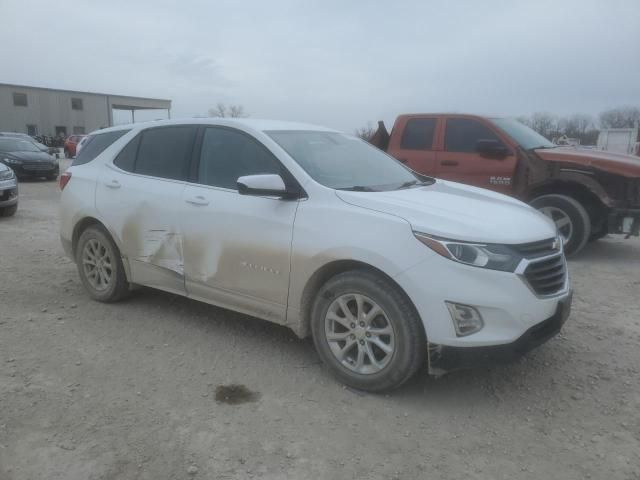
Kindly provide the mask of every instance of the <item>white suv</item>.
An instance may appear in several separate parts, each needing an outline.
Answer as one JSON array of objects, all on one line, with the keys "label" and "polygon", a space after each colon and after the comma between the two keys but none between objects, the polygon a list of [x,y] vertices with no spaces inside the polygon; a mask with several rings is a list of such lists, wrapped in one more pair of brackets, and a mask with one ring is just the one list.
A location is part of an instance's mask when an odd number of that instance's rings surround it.
[{"label": "white suv", "polygon": [[61,239],[67,253],[77,263],[79,274],[91,298],[108,303],[125,298],[134,284],[157,288],[289,326],[300,338],[311,334],[320,357],[340,380],[356,388],[372,391],[390,390],[406,381],[426,362],[431,373],[437,374],[491,360],[516,357],[557,334],[570,311],[571,293],[564,254],[553,223],[532,208],[512,198],[480,189],[418,175],[381,151],[356,138],[317,126],[258,120],[194,119],[130,125],[100,130],[90,135],[72,166],[61,177]]}]

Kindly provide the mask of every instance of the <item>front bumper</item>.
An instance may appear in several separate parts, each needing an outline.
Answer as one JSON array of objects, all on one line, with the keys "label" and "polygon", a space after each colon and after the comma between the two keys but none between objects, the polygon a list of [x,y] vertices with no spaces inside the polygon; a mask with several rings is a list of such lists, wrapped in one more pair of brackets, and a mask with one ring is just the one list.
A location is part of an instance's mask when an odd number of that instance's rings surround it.
[{"label": "front bumper", "polygon": [[39,163],[21,164],[10,165],[17,177],[22,178],[33,177],[31,178],[40,177],[59,175],[59,166],[57,162],[43,162]]},{"label": "front bumper", "polygon": [[470,347],[456,347],[434,344],[428,344],[429,368],[430,373],[439,374],[451,371],[499,363],[506,363],[516,360],[528,352],[544,343],[559,333],[563,325],[569,316],[571,311],[572,293],[569,294],[558,302],[556,310],[552,316],[528,329],[516,340],[512,343],[492,346]]},{"label": "front bumper", "polygon": [[13,179],[0,181],[0,208],[12,206],[18,203],[18,186],[14,177]]},{"label": "front bumper", "polygon": [[640,232],[640,208],[614,208],[609,212],[608,219],[608,232],[615,234],[622,234],[638,236]]}]

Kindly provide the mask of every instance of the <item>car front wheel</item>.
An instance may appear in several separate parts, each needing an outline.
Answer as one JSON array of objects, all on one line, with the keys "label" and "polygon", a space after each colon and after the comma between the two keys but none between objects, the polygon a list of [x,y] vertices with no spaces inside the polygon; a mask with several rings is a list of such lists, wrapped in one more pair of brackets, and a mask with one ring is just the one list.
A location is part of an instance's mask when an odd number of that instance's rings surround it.
[{"label": "car front wheel", "polygon": [[321,358],[335,376],[344,383],[357,389],[375,392],[390,390],[398,387],[410,378],[424,362],[426,350],[426,339],[421,321],[409,299],[394,284],[383,277],[372,272],[356,270],[340,274],[332,278],[321,288],[313,305],[311,318],[314,343]]},{"label": "car front wheel", "polygon": [[563,240],[565,253],[570,256],[580,251],[585,245],[589,239],[591,234],[591,220],[585,208],[576,200],[568,196],[555,194],[541,196],[534,199],[530,204],[548,217],[553,220],[559,233]]}]

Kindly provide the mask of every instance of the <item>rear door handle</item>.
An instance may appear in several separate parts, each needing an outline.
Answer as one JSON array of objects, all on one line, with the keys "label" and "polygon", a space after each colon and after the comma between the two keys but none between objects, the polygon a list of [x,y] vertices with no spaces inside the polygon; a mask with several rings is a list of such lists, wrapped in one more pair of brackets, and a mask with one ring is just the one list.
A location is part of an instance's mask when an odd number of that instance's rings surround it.
[{"label": "rear door handle", "polygon": [[441,165],[446,166],[458,166],[459,164],[459,162],[454,160],[443,160],[442,162],[441,160]]},{"label": "rear door handle", "polygon": [[121,187],[121,185],[119,181],[115,179],[113,179],[106,181],[105,184],[108,187],[113,189],[117,189]]},{"label": "rear door handle", "polygon": [[209,200],[208,199],[201,195],[196,195],[186,199],[186,202],[195,205],[204,206],[209,204]]}]

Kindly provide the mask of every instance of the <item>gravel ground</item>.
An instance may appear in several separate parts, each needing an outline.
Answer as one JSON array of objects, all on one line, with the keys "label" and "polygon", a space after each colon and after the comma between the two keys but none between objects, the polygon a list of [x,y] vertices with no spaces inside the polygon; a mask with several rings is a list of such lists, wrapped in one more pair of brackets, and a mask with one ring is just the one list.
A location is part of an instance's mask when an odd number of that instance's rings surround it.
[{"label": "gravel ground", "polygon": [[[301,341],[285,328],[175,296],[143,288],[124,304],[106,305],[90,301],[83,291],[73,264],[63,254],[57,234],[58,190],[53,182],[26,182],[21,185],[21,203],[16,217],[0,220],[0,480],[57,479],[335,479],[487,478],[640,479],[640,240],[608,238],[590,245],[570,266],[575,289],[574,310],[562,333],[517,363],[452,374],[436,379],[421,373],[407,385],[390,395],[364,395],[337,384],[319,363],[310,341]],[[216,396],[217,387],[230,384],[244,385],[248,402],[240,403],[241,389]]]}]

